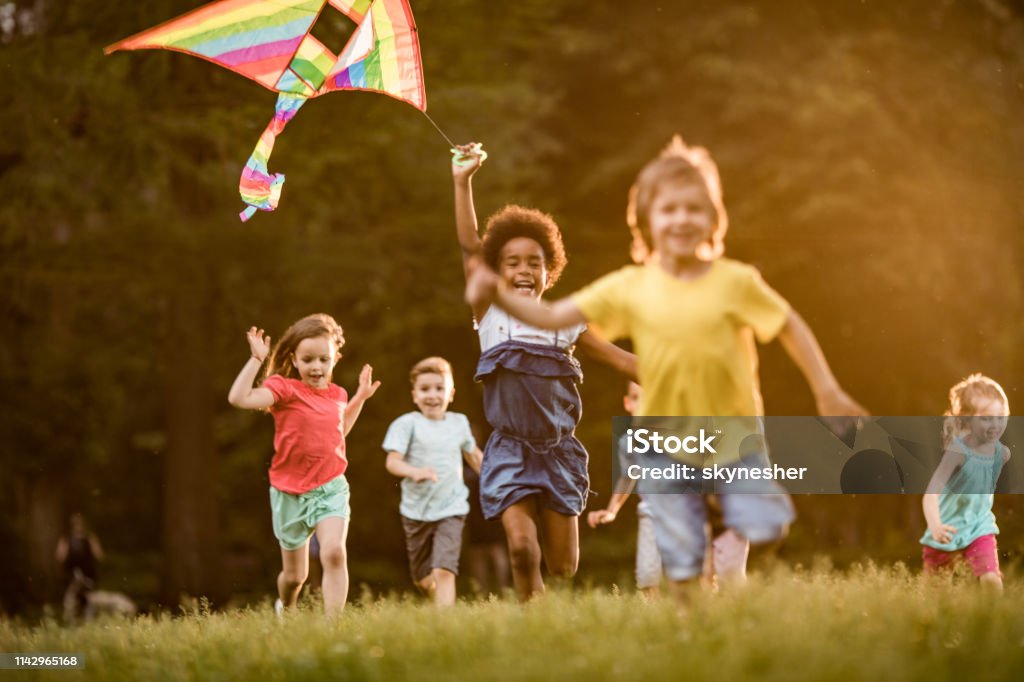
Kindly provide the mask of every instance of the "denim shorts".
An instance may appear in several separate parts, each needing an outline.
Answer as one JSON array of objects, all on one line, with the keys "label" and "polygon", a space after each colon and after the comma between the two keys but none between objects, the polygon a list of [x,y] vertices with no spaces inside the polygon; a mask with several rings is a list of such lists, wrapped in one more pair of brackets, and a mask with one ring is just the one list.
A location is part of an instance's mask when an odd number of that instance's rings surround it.
[{"label": "denim shorts", "polygon": [[273,531],[283,549],[293,551],[304,547],[320,522],[327,517],[350,518],[350,496],[349,485],[344,475],[340,476],[314,489],[302,494],[292,494],[281,491],[271,486],[270,491]]},{"label": "denim shorts", "polygon": [[557,446],[537,447],[494,430],[486,444],[480,474],[480,491],[481,509],[486,519],[499,518],[506,509],[532,495],[538,495],[541,506],[567,516],[579,516],[585,507],[589,490],[588,453],[574,436],[565,437]]},{"label": "denim shorts", "polygon": [[[705,495],[690,492],[684,493],[644,493],[644,499],[650,508],[658,547],[666,576],[673,581],[689,580],[700,576],[703,570],[705,552],[709,546],[708,529],[708,513]],[[716,482],[715,489],[721,507],[723,526],[732,529],[755,545],[783,538],[796,515],[789,495],[772,482],[778,493],[765,493],[767,481],[754,481]],[[732,466],[748,468],[769,467],[767,455],[760,453],[746,457]]]}]

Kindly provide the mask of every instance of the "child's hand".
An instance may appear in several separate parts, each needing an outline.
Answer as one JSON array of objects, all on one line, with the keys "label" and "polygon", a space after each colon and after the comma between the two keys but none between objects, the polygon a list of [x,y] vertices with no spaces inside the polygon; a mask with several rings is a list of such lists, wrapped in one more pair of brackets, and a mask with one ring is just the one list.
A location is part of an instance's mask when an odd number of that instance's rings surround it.
[{"label": "child's hand", "polygon": [[842,437],[858,427],[859,418],[869,416],[869,412],[838,387],[832,391],[816,397],[816,404],[818,412],[826,424],[836,435]]},{"label": "child's hand", "polygon": [[941,524],[941,523],[936,526],[929,525],[929,531],[932,537],[935,541],[943,544],[947,544],[952,541],[952,537],[956,534],[957,530],[956,528],[947,524]]},{"label": "child's hand", "polygon": [[248,330],[246,334],[252,356],[261,362],[265,361],[270,351],[270,337],[263,334],[263,329],[258,329],[254,326]]},{"label": "child's hand", "polygon": [[361,369],[358,388],[356,393],[356,397],[365,400],[373,396],[381,384],[379,380],[373,382],[372,375],[372,367],[368,364]]},{"label": "child's hand", "polygon": [[458,145],[451,150],[453,154],[452,165],[452,170],[453,178],[457,181],[468,181],[487,157],[487,153],[482,148],[481,143],[469,143],[462,145]]},{"label": "child's hand", "polygon": [[587,514],[587,523],[591,528],[595,528],[599,525],[608,524],[613,522],[617,516],[616,512],[606,509],[590,512]]},{"label": "child's hand", "polygon": [[416,470],[416,471],[411,477],[414,482],[419,483],[428,481],[436,483],[438,479],[436,472],[430,467],[423,467]]},{"label": "child's hand", "polygon": [[467,266],[469,271],[465,293],[465,299],[474,309],[489,306],[495,299],[500,277],[492,270],[478,257],[474,257]]}]

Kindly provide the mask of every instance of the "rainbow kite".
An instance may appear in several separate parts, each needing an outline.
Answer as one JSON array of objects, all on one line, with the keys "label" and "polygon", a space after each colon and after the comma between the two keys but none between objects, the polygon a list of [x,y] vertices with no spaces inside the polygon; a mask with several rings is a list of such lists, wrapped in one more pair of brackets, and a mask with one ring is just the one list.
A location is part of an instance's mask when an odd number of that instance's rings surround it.
[{"label": "rainbow kite", "polygon": [[[407,0],[220,0],[105,48],[105,52],[151,48],[175,50],[198,56],[235,71],[279,93],[274,115],[242,172],[239,191],[247,207],[239,216],[246,222],[258,209],[272,211],[277,207],[285,175],[268,171],[267,164],[276,137],[307,99],[338,90],[365,90],[386,94],[408,103],[425,113],[426,103],[423,74],[415,23]],[[358,25],[339,55],[335,55],[310,33],[327,4],[349,17]]]}]

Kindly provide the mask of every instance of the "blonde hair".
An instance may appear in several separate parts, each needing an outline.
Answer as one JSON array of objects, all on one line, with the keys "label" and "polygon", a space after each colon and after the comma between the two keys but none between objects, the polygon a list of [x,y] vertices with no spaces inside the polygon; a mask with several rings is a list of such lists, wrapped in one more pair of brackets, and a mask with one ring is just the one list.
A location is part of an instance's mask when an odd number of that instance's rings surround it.
[{"label": "blonde hair", "polygon": [[303,318],[291,325],[285,332],[276,345],[267,364],[267,376],[277,374],[285,377],[298,378],[298,372],[292,361],[292,357],[298,346],[305,339],[326,336],[335,343],[337,350],[341,349],[345,342],[342,328],[331,316],[324,314],[314,314]]},{"label": "blonde hair", "polygon": [[949,392],[949,407],[944,414],[946,418],[943,423],[943,445],[948,448],[956,436],[964,431],[966,426],[963,418],[975,415],[979,412],[979,405],[982,400],[997,400],[1004,405],[1006,413],[1009,414],[1009,406],[1008,399],[1002,387],[994,380],[978,372],[965,378],[952,387]]},{"label": "blonde hair", "polygon": [[453,371],[449,362],[443,358],[437,356],[433,356],[424,359],[416,363],[410,371],[410,384],[415,385],[417,378],[424,374],[438,374],[444,378],[453,380]]},{"label": "blonde hair", "polygon": [[649,214],[659,189],[665,182],[678,182],[700,185],[705,189],[714,210],[716,223],[709,242],[703,245],[698,254],[709,260],[720,257],[724,252],[724,240],[728,227],[728,217],[723,203],[721,182],[717,166],[705,148],[688,146],[677,133],[657,157],[644,166],[630,190],[626,218],[632,236],[631,255],[635,263],[643,263],[648,259],[653,250],[650,240]]}]

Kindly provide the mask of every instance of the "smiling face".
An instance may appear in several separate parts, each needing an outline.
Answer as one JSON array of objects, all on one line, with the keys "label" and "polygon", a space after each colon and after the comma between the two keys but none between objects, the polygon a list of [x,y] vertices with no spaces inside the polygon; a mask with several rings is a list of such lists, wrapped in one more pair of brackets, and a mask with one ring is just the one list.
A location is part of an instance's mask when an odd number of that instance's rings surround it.
[{"label": "smiling face", "polygon": [[310,387],[320,389],[328,388],[334,367],[341,355],[331,336],[324,335],[315,337],[306,338],[299,342],[292,356],[292,363],[298,372],[301,380]]},{"label": "smiling face", "polygon": [[455,391],[452,376],[434,373],[424,373],[417,375],[413,383],[412,394],[413,401],[421,413],[429,419],[442,419],[449,405],[453,399]]},{"label": "smiling face", "polygon": [[1007,426],[1008,410],[1003,400],[991,398],[979,398],[972,415],[965,420],[965,425],[969,432],[970,439],[977,445],[992,444],[1002,436]]},{"label": "smiling face", "polygon": [[661,257],[676,261],[693,260],[698,258],[701,246],[710,243],[715,224],[715,209],[705,187],[695,182],[665,181],[659,187],[650,208],[648,219],[653,250]]},{"label": "smiling face", "polygon": [[508,286],[521,295],[539,298],[547,287],[548,275],[543,248],[538,242],[527,237],[516,237],[507,241],[500,250],[498,261],[498,273]]}]

